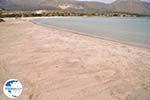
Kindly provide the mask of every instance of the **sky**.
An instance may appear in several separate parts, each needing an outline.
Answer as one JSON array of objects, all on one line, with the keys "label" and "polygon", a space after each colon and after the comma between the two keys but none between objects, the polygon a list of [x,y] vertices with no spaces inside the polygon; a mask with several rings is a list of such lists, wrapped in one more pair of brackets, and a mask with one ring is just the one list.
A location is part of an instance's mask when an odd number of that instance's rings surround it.
[{"label": "sky", "polygon": [[[111,3],[116,0],[78,0],[81,1],[97,1],[107,3]],[[150,2],[150,0],[141,0],[144,1]]]},{"label": "sky", "polygon": [[106,3],[110,3],[116,0],[78,0],[81,1],[97,1]]}]

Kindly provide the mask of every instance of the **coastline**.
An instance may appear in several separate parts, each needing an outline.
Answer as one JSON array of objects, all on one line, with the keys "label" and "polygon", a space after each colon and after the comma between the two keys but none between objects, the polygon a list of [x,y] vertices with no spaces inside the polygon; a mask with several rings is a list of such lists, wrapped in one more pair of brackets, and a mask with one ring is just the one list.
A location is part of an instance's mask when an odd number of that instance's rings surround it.
[{"label": "coastline", "polygon": [[[70,32],[76,34],[80,35],[87,36],[91,37],[105,40],[119,43],[127,45],[134,46],[147,49],[150,49],[150,45],[142,44],[133,42],[129,42],[120,40],[118,40],[111,38],[100,36],[87,33],[82,32],[69,29],[65,28],[58,27],[53,25],[49,25],[43,24],[35,20],[40,18],[35,18],[37,19],[30,20],[31,22],[35,24],[40,25],[51,28],[55,28],[56,29]],[[42,17],[45,18],[51,18],[49,17]],[[58,18],[56,17],[51,17],[54,18]],[[60,18],[62,17],[57,17]],[[68,16],[67,18],[69,18]]]},{"label": "coastline", "polygon": [[[23,86],[23,90],[22,94],[17,100],[45,100],[49,99],[56,100],[101,100],[99,99],[108,100],[142,100],[146,100],[150,99],[150,88],[149,84],[150,80],[150,50],[145,48],[138,47],[98,38],[94,38],[90,36],[83,35],[58,28],[48,27],[32,23],[32,18],[28,19],[9,19],[4,23],[0,23],[0,83],[4,83],[7,79],[14,78],[18,79],[22,82]],[[0,97],[4,100],[8,100],[8,98],[0,90]]]}]

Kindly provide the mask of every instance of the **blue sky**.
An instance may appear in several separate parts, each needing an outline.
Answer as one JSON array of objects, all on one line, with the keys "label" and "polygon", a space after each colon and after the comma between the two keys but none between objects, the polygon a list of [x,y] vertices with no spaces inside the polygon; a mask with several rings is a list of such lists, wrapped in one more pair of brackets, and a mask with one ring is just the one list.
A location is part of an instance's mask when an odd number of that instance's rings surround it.
[{"label": "blue sky", "polygon": [[[110,3],[116,0],[78,0],[81,1],[97,1],[106,3]],[[141,0],[144,1],[150,2],[150,0]]]}]

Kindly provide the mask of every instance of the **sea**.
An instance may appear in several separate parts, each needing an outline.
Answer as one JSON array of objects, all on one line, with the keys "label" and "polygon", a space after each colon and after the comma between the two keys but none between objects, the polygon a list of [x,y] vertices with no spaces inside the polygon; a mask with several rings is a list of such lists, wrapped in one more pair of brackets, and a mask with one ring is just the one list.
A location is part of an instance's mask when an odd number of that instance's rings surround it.
[{"label": "sea", "polygon": [[145,47],[150,47],[150,18],[148,17],[92,17],[84,16],[82,17],[53,17],[39,18],[34,20],[34,22],[51,27],[55,27],[78,33],[81,34],[98,38],[108,39],[114,41],[131,44],[134,45]]}]

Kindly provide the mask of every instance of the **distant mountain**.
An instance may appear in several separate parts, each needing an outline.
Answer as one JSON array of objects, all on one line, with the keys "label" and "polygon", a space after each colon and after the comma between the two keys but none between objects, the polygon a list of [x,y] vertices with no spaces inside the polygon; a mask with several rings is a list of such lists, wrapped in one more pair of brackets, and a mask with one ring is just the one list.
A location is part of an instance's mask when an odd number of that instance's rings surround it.
[{"label": "distant mountain", "polygon": [[114,2],[111,4],[111,9],[113,9],[113,11],[114,11],[121,12],[119,11],[124,12],[137,13],[141,14],[145,14],[150,15],[150,3],[146,2],[143,2],[139,0],[118,0]]},{"label": "distant mountain", "polygon": [[85,1],[67,0],[0,0],[0,8],[2,8],[12,10],[34,10],[45,9],[49,10],[54,9],[52,10],[62,9],[66,10],[81,11],[90,11],[109,12],[122,12],[135,13],[147,15],[150,15],[150,4],[149,2],[145,2],[140,0],[117,0],[110,4],[107,4],[99,2]]}]

